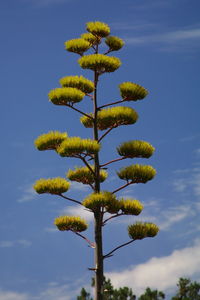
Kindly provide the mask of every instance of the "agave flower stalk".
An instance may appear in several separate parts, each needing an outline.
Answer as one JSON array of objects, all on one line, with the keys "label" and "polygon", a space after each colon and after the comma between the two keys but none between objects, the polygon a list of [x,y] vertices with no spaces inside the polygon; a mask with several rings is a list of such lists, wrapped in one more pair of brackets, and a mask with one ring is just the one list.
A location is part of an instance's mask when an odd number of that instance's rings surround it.
[{"label": "agave flower stalk", "polygon": [[[34,186],[35,191],[40,194],[48,193],[79,205],[90,211],[94,218],[94,232],[93,241],[81,233],[87,230],[88,224],[84,219],[78,216],[60,216],[55,219],[54,223],[58,230],[65,232],[71,232],[86,242],[94,251],[94,267],[88,269],[95,272],[95,300],[105,300],[103,287],[104,267],[104,260],[112,256],[118,250],[136,241],[148,237],[155,237],[159,230],[156,224],[136,222],[128,226],[128,233],[130,240],[113,248],[105,255],[103,249],[103,230],[105,225],[119,217],[132,216],[138,216],[143,210],[143,205],[139,200],[131,198],[117,198],[117,192],[132,184],[145,183],[153,179],[157,171],[151,165],[132,164],[122,168],[116,174],[121,180],[125,180],[125,184],[116,187],[114,191],[101,191],[101,183],[108,178],[107,166],[126,159],[149,158],[153,155],[155,149],[150,143],[140,140],[133,140],[121,143],[116,149],[119,156],[107,162],[102,163],[100,153],[103,146],[102,142],[113,130],[123,126],[136,124],[139,115],[132,107],[124,105],[127,101],[130,105],[144,99],[148,94],[148,90],[136,83],[129,81],[123,82],[118,85],[121,99],[102,105],[98,102],[98,86],[103,74],[115,72],[121,65],[120,58],[113,56],[108,56],[109,53],[118,51],[124,46],[124,41],[118,37],[110,35],[110,27],[102,22],[96,21],[86,23],[87,33],[83,33],[80,38],[76,38],[65,42],[65,50],[79,55],[78,63],[83,70],[91,70],[94,79],[88,79],[83,76],[73,75],[63,77],[59,80],[61,87],[54,88],[49,92],[48,96],[51,103],[58,106],[64,106],[77,112],[82,115],[80,119],[82,125],[92,131],[93,135],[92,139],[76,137],[72,137],[66,132],[53,131],[40,135],[35,141],[36,148],[41,151],[52,150],[63,158],[75,158],[84,165],[71,170],[66,173],[67,180],[60,177],[37,180]],[[74,199],[65,195],[71,189],[69,180],[88,185],[93,192],[83,199]],[[86,95],[92,100],[87,105],[93,104],[88,113],[79,108]],[[103,42],[108,49],[102,53],[101,46]],[[120,103],[124,106],[112,106]]]}]

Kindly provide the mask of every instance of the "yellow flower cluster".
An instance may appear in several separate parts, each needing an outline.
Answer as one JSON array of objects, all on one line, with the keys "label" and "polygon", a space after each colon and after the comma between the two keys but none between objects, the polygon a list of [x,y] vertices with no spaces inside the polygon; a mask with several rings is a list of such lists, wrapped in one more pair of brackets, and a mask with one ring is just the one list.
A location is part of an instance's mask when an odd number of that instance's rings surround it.
[{"label": "yellow flower cluster", "polygon": [[121,39],[115,36],[110,36],[106,38],[105,41],[106,45],[108,46],[110,51],[115,51],[119,50],[123,47],[124,43],[125,42]]},{"label": "yellow flower cluster", "polygon": [[94,83],[86,78],[82,76],[67,76],[60,79],[60,83],[62,86],[63,87],[68,87],[75,88],[81,91],[86,94],[88,93],[92,93],[94,90]]},{"label": "yellow flower cluster", "polygon": [[129,82],[125,82],[119,85],[121,96],[121,97],[127,101],[134,100],[132,101],[140,100],[144,98],[148,95],[148,91],[143,87],[135,83]]},{"label": "yellow flower cluster", "polygon": [[89,42],[82,38],[79,38],[75,39],[69,40],[65,42],[65,47],[67,51],[76,53],[81,55],[91,47],[91,44]]},{"label": "yellow flower cluster", "polygon": [[143,141],[137,140],[133,140],[131,141],[125,142],[120,145],[117,149],[119,155],[126,157],[132,158],[136,157],[143,158],[148,158],[154,153],[155,149],[150,143]]},{"label": "yellow flower cluster", "polygon": [[81,38],[87,41],[92,45],[96,44],[99,40],[98,38],[91,33],[83,33],[81,36]]},{"label": "yellow flower cluster", "polygon": [[33,187],[38,194],[47,193],[53,194],[57,194],[59,195],[65,192],[67,192],[70,186],[70,184],[66,179],[59,177],[55,178],[43,179],[40,179],[36,181],[34,186]]},{"label": "yellow flower cluster", "polygon": [[124,198],[120,199],[120,208],[124,214],[129,215],[139,215],[143,209],[143,206],[139,200],[133,199],[127,198],[129,199],[122,199]]},{"label": "yellow flower cluster", "polygon": [[[90,184],[94,183],[95,179],[95,177],[94,175],[88,167],[80,167],[82,168],[77,168],[74,170],[69,170],[67,174],[67,178],[71,180],[72,181],[76,181],[85,184]],[[108,175],[106,171],[104,170],[100,170],[100,182],[104,182]],[[94,172],[94,166],[90,165],[91,168]]]},{"label": "yellow flower cluster", "polygon": [[[97,117],[97,126],[99,130],[104,130],[113,127],[117,127],[121,125],[128,125],[133,124],[137,121],[138,117],[138,115],[135,110],[129,107],[122,107],[118,106],[120,107],[115,107],[104,109],[98,112]],[[87,128],[92,128],[93,126],[93,121],[89,118],[85,116],[84,116],[80,118],[81,123]],[[89,115],[93,116],[92,114]]]},{"label": "yellow flower cluster", "polygon": [[120,204],[118,200],[117,201],[116,196],[109,192],[105,191],[104,192],[96,193],[94,193],[88,196],[84,199],[82,203],[85,207],[94,211],[99,208],[102,207],[104,207],[108,213],[116,213],[118,212],[120,208]]},{"label": "yellow flower cluster", "polygon": [[51,131],[45,134],[40,135],[34,142],[36,148],[41,151],[46,150],[55,150],[61,143],[63,141],[67,138],[67,133],[62,133],[58,131]]},{"label": "yellow flower cluster", "polygon": [[84,69],[90,69],[96,71],[100,74],[107,72],[113,72],[119,68],[121,64],[121,62],[119,58],[115,57],[110,57],[103,54],[93,54],[89,55],[86,55],[82,57],[78,60],[79,65]]},{"label": "yellow flower cluster", "polygon": [[70,230],[76,232],[80,232],[85,231],[88,227],[88,225],[85,220],[79,217],[75,216],[61,216],[57,218],[56,218],[54,222],[54,223],[60,231],[68,231]]},{"label": "yellow flower cluster", "polygon": [[84,153],[89,154],[93,154],[97,153],[100,149],[100,145],[97,141],[89,139],[82,139],[79,137],[71,137],[64,141],[63,141],[57,149],[58,154],[63,157],[70,157],[74,156],[78,154]]},{"label": "yellow flower cluster", "polygon": [[128,227],[128,231],[130,238],[135,240],[139,239],[140,240],[147,237],[152,237],[156,236],[159,231],[159,230],[158,226],[152,223],[144,223],[138,222],[129,226]]},{"label": "yellow flower cluster", "polygon": [[126,181],[130,180],[134,183],[145,183],[150,180],[156,175],[156,171],[152,166],[148,165],[142,165],[137,164],[122,168],[117,174],[119,177],[121,179],[128,180]]},{"label": "yellow flower cluster", "polygon": [[48,95],[49,99],[53,104],[58,105],[67,105],[65,104],[80,102],[83,98],[85,95],[82,91],[77,89],[78,88],[66,87],[63,88],[57,88],[50,91]]},{"label": "yellow flower cluster", "polygon": [[109,26],[105,23],[97,21],[95,22],[88,22],[86,25],[86,27],[87,31],[91,33],[96,36],[101,37],[105,37],[109,35],[110,34],[110,30]]}]

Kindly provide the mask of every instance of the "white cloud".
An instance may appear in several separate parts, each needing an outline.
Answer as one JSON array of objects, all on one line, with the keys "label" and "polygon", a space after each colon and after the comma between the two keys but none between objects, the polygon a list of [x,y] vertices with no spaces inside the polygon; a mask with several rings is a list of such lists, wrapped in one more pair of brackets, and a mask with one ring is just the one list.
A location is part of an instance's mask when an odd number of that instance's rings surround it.
[{"label": "white cloud", "polygon": [[8,248],[13,247],[15,243],[12,241],[1,241],[0,244],[0,248]]},{"label": "white cloud", "polygon": [[18,189],[23,191],[22,196],[16,201],[20,203],[26,202],[29,202],[30,201],[37,197],[37,195],[35,191],[32,186],[28,185],[29,186],[21,187]]},{"label": "white cloud", "polygon": [[25,247],[28,247],[32,245],[32,242],[24,239],[20,239],[22,240],[18,240],[17,242],[20,246],[21,245]]},{"label": "white cloud", "polygon": [[29,300],[28,295],[21,293],[14,292],[10,291],[6,291],[0,290],[0,300]]},{"label": "white cloud", "polygon": [[153,289],[157,289],[159,286],[159,289],[165,291],[174,288],[176,283],[180,277],[191,277],[195,275],[200,276],[200,272],[199,268],[200,262],[200,240],[197,240],[193,246],[173,251],[169,256],[159,257],[160,258],[155,257],[142,264],[136,266],[132,266],[128,269],[117,272],[111,272],[106,274],[107,277],[110,278],[115,287],[128,286],[132,288],[134,292],[138,294],[142,293],[144,289],[148,286]]},{"label": "white cloud", "polygon": [[53,233],[58,231],[56,227],[48,227],[43,230],[50,233]]},{"label": "white cloud", "polygon": [[21,240],[11,241],[0,241],[0,248],[9,248],[21,245],[21,246],[26,247],[27,247],[31,246],[32,242],[29,241],[24,239],[19,239]]},{"label": "white cloud", "polygon": [[176,171],[176,173],[182,175],[181,177],[175,179],[173,183],[174,187],[177,192],[184,192],[188,191],[193,193],[193,195],[199,197],[200,195],[200,167],[198,166],[196,167],[185,170],[184,169],[182,173],[181,170]]},{"label": "white cloud", "polygon": [[89,211],[85,208],[82,206],[68,206],[66,207],[59,212],[62,215],[74,215],[79,216],[85,219],[89,222],[93,220],[93,213]]},{"label": "white cloud", "polygon": [[[29,0],[29,2],[34,4],[35,6],[40,7],[44,7],[52,5],[56,5],[64,3],[67,3],[71,1],[72,0]],[[25,1],[27,0],[23,0]]]},{"label": "white cloud", "polygon": [[149,45],[157,43],[163,46],[170,46],[172,50],[177,49],[173,47],[176,47],[181,45],[182,49],[184,49],[184,46],[188,46],[189,45],[191,50],[192,49],[197,47],[200,45],[196,42],[200,40],[200,28],[195,28],[191,29],[177,30],[175,31],[162,33],[160,34],[154,34],[150,35],[150,34],[146,35],[133,37],[129,37],[125,38],[125,41],[129,44],[136,45],[134,46],[145,44],[143,45],[147,44]]},{"label": "white cloud", "polygon": [[83,282],[79,280],[70,284],[62,284],[62,285],[56,282],[51,282],[47,285],[48,286],[42,290],[38,295],[33,295],[26,293],[21,293],[14,291],[6,291],[2,289],[0,289],[0,300],[56,300],[72,300],[74,299],[74,295],[78,295],[80,292],[80,288],[83,284]]},{"label": "white cloud", "polygon": [[[160,219],[160,221],[158,221],[159,228],[162,230],[166,230],[170,229],[171,226],[181,221],[189,216],[191,216],[192,211],[189,205],[180,205],[180,206],[169,208],[167,212],[162,213],[162,215]],[[189,213],[190,211],[190,215]]]},{"label": "white cloud", "polygon": [[87,192],[89,190],[89,186],[88,185],[84,185],[84,184],[73,181],[72,183],[71,181],[70,190],[74,190],[78,191]]}]

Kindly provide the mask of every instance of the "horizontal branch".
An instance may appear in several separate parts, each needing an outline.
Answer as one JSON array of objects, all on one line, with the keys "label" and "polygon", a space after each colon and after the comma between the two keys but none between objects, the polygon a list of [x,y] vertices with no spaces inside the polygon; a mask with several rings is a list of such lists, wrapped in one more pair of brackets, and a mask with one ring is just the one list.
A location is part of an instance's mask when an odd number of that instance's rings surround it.
[{"label": "horizontal branch", "polygon": [[136,240],[134,239],[130,241],[120,245],[121,246],[119,246],[115,248],[111,251],[105,255],[104,254],[103,259],[113,256],[112,253],[113,253],[119,249],[129,244],[130,244]]},{"label": "horizontal branch", "polygon": [[81,234],[75,231],[71,230],[71,231],[77,235],[82,238],[88,243],[91,248],[95,248],[95,244],[91,242],[91,241]]},{"label": "horizontal branch", "polygon": [[105,220],[104,219],[103,226],[107,223],[105,222],[107,222],[112,219],[126,214],[122,213],[119,214],[118,213],[110,217]]},{"label": "horizontal branch", "polygon": [[72,199],[61,194],[58,195],[65,199],[78,204],[83,205],[80,201],[73,199]]},{"label": "horizontal branch", "polygon": [[67,104],[64,104],[68,107],[69,107],[74,110],[78,112],[83,115],[84,115],[89,118],[93,120],[94,120],[93,117],[92,117],[86,113],[85,113],[82,111],[76,108],[71,105]]},{"label": "horizontal branch", "polygon": [[103,167],[108,165],[114,162],[115,162],[128,158],[126,157],[121,157],[123,158],[118,158],[110,161],[104,164],[100,165],[100,167]]},{"label": "horizontal branch", "polygon": [[98,107],[98,110],[100,110],[105,107],[117,104],[121,103],[125,101],[125,99],[121,99],[123,100],[118,100],[118,101],[106,104],[102,106]]},{"label": "horizontal branch", "polygon": [[112,194],[113,194],[128,186],[129,185],[135,183],[132,181],[130,182],[128,182],[122,186],[112,192]]}]

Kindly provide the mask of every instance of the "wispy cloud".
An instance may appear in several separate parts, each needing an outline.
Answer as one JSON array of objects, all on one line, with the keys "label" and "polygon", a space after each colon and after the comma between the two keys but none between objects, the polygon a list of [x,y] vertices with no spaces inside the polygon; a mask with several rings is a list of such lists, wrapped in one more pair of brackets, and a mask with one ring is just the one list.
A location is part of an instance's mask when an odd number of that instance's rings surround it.
[{"label": "wispy cloud", "polygon": [[20,198],[16,200],[20,203],[27,202],[31,201],[37,197],[37,195],[32,186],[33,185],[27,185],[23,187],[19,187],[19,190],[23,191],[22,192],[22,194]]},{"label": "wispy cloud", "polygon": [[199,197],[200,195],[200,167],[197,165],[196,167],[182,170],[184,172],[181,172],[181,170],[176,170],[176,174],[179,175],[178,178],[175,178],[173,183],[174,187],[177,192],[190,192],[195,196]]},{"label": "wispy cloud", "polygon": [[13,247],[18,246],[28,247],[31,246],[32,242],[24,239],[19,239],[21,240],[11,241],[0,241],[0,248],[9,248]]},{"label": "wispy cloud", "polygon": [[93,213],[89,211],[82,206],[68,206],[66,207],[59,212],[62,215],[73,215],[80,216],[87,220],[89,222],[91,222],[93,219]]},{"label": "wispy cloud", "polygon": [[58,231],[56,227],[46,227],[44,230],[44,231],[49,233],[53,233]]},{"label": "wispy cloud", "polygon": [[193,134],[195,135],[191,135],[183,137],[178,140],[181,142],[190,142],[196,139],[200,138],[200,134]]},{"label": "wispy cloud", "polygon": [[27,300],[29,299],[27,294],[15,292],[9,291],[0,290],[0,300]]},{"label": "wispy cloud", "polygon": [[132,265],[129,269],[113,272],[107,273],[106,276],[111,279],[112,283],[117,287],[124,286],[128,286],[132,288],[138,295],[148,286],[151,288],[156,289],[158,288],[164,291],[174,288],[176,283],[180,277],[191,277],[195,275],[200,276],[199,266],[200,262],[200,240],[197,240],[193,246],[174,251],[168,256],[161,257],[157,258],[157,257],[152,258],[144,263],[136,266]]},{"label": "wispy cloud", "polygon": [[89,190],[89,186],[88,185],[84,185],[84,184],[73,181],[72,183],[71,181],[70,190],[72,190],[86,192]]},{"label": "wispy cloud", "polygon": [[78,280],[75,282],[70,283],[72,284],[60,284],[56,282],[50,282],[40,293],[36,295],[25,293],[20,293],[16,291],[8,291],[0,289],[0,300],[52,300],[72,300],[74,299],[74,295],[76,295],[80,293],[80,286],[84,285],[83,284],[83,281]]},{"label": "wispy cloud", "polygon": [[[170,208],[169,208],[167,212],[162,213],[160,220],[158,222],[159,228],[162,230],[168,230],[176,223],[178,223],[182,221],[189,216],[191,216],[191,207],[188,205],[179,205],[181,206],[177,206]],[[190,213],[190,214],[188,213],[189,211]]]},{"label": "wispy cloud", "polygon": [[64,3],[67,3],[73,0],[30,0],[28,1],[37,7],[45,7],[49,6],[56,5]]},{"label": "wispy cloud", "polygon": [[[159,201],[158,200],[155,204],[153,201],[151,206],[145,206],[144,214],[143,212],[139,217],[138,215],[138,220],[144,222],[153,222],[157,224],[162,231],[166,231],[170,230],[173,225],[182,221],[188,217],[190,217],[193,215],[192,212],[190,205],[184,205],[174,206],[163,209],[163,207],[159,205]],[[112,224],[117,224],[121,223],[125,224],[129,224],[133,222],[133,217],[131,216],[126,216],[114,220]]]},{"label": "wispy cloud", "polygon": [[187,50],[192,50],[197,48],[200,47],[200,28],[198,27],[199,28],[187,29],[177,30],[169,32],[164,32],[157,34],[150,34],[131,37],[126,37],[125,40],[128,44],[136,46],[139,46],[148,44],[149,46],[157,44],[160,50],[168,49],[175,50],[176,48],[181,46],[182,50],[186,49]]}]

